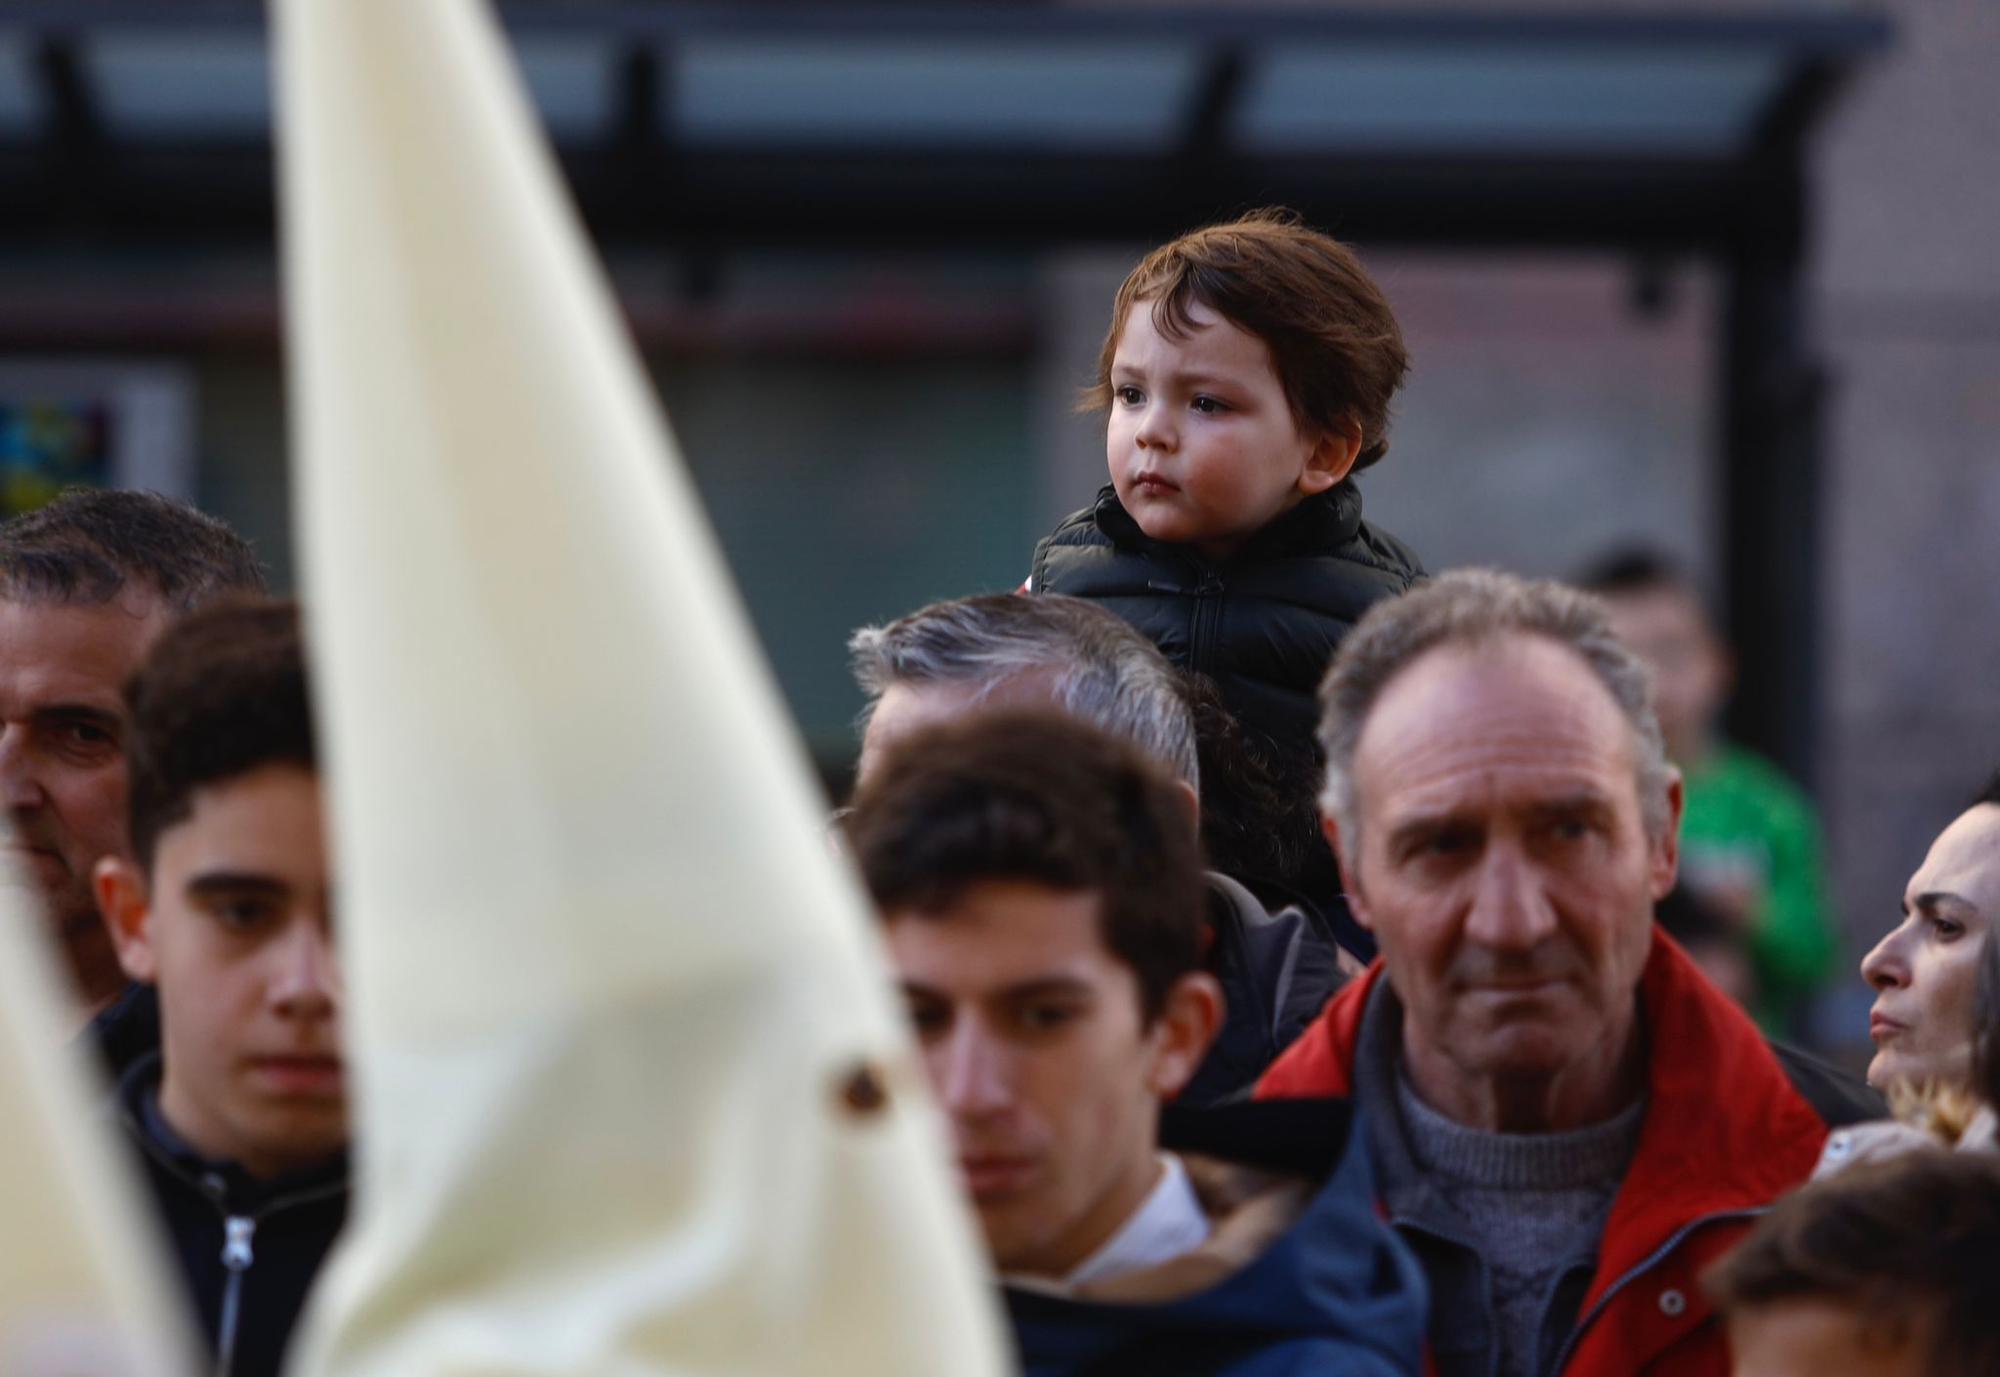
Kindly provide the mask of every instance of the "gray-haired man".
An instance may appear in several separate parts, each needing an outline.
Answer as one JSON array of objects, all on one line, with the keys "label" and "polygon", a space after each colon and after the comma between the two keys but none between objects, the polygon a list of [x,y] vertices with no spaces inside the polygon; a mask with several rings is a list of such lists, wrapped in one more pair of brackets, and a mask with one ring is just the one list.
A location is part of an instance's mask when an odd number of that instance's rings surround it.
[{"label": "gray-haired man", "polygon": [[1832,1124],[1869,1116],[1869,1096],[1827,1068],[1773,1046],[1653,923],[1652,907],[1674,881],[1681,781],[1665,760],[1645,669],[1611,633],[1603,603],[1571,588],[1484,571],[1460,571],[1370,610],[1344,642],[1322,689],[1326,829],[1339,854],[1355,915],[1376,932],[1383,959],[1341,993],[1258,1085],[1260,1098],[1347,1096],[1363,1114],[1384,1209],[1421,1257],[1432,1286],[1431,1344],[1439,1377],[1500,1373],[1571,1377],[1727,1377],[1729,1353],[1696,1279],[1775,1198],[1807,1177]]},{"label": "gray-haired man", "polygon": [[[1147,639],[1106,609],[1078,598],[992,594],[933,603],[884,626],[863,628],[850,641],[856,678],[871,700],[865,712],[860,771],[865,778],[890,746],[922,727],[994,707],[1051,706],[1132,742],[1169,768],[1185,785],[1190,809],[1198,809],[1202,786],[1194,708],[1197,688],[1182,678]],[[1310,1021],[1343,978],[1340,951],[1296,908],[1273,913],[1241,882],[1211,870],[1208,874],[1213,939],[1207,965],[1223,984],[1229,1012],[1222,1033],[1179,1103],[1200,1106],[1245,1088]]]}]

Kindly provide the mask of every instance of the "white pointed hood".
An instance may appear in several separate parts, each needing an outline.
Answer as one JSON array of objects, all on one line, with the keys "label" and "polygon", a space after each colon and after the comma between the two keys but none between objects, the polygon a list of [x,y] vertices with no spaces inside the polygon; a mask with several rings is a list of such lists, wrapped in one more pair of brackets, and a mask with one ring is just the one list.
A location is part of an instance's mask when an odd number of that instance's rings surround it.
[{"label": "white pointed hood", "polygon": [[194,1347],[165,1285],[167,1254],[156,1229],[155,1212],[111,1140],[107,1113],[90,1095],[102,1089],[81,1045],[69,1044],[56,992],[67,990],[69,980],[43,939],[32,888],[9,878],[0,883],[0,1314],[0,1373],[67,1373],[83,1377],[168,1377],[193,1371]]},{"label": "white pointed hood", "polygon": [[[296,1358],[310,1374],[830,1374],[980,1377],[1000,1371],[998,1327],[857,885],[829,852],[805,760],[489,15],[474,0],[275,0],[298,523],[334,822],[357,1132],[358,1210]],[[857,1066],[882,1068],[888,1107],[855,1111],[841,1092]]]}]

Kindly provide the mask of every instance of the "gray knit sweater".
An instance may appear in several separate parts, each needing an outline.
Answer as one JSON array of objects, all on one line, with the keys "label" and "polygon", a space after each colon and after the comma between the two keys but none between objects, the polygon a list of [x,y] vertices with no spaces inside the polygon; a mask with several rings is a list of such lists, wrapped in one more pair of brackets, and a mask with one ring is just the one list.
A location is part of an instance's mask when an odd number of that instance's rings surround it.
[{"label": "gray knit sweater", "polygon": [[1471,1232],[1466,1240],[1487,1263],[1487,1297],[1439,1292],[1432,1297],[1437,1318],[1484,1309],[1493,1317],[1494,1371],[1504,1377],[1544,1377],[1575,1315],[1552,1315],[1550,1303],[1566,1273],[1594,1256],[1611,1206],[1639,1138],[1646,1102],[1642,1099],[1607,1122],[1571,1132],[1544,1134],[1491,1133],[1467,1128],[1426,1105],[1398,1073],[1397,1102],[1410,1158]]}]

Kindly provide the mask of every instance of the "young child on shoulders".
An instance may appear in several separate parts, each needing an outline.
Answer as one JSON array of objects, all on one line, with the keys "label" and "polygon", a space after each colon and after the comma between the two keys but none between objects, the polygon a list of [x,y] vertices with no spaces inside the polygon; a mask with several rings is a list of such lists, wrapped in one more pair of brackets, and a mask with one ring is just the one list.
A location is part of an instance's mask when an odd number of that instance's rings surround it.
[{"label": "young child on shoulders", "polygon": [[114,1098],[115,1120],[138,1159],[218,1377],[275,1377],[308,1289],[345,1220],[347,1122],[340,1039],[341,986],[332,948],[331,886],[297,608],[288,602],[223,603],[188,615],[161,635],[126,688],[131,721],[129,805],[134,861],[106,857],[95,872],[96,896],[126,975],[158,989],[162,1044],[123,1073]]},{"label": "young child on shoulders", "polygon": [[1267,210],[1185,235],[1148,254],[1119,288],[1088,404],[1107,409],[1108,486],[1037,545],[1028,589],[1096,599],[1144,632],[1175,664],[1207,676],[1300,799],[1309,831],[1318,770],[1316,688],[1341,638],[1368,607],[1424,577],[1414,552],[1364,519],[1354,476],[1386,455],[1389,406],[1408,369],[1408,355],[1389,303],[1348,248],[1281,211]]}]

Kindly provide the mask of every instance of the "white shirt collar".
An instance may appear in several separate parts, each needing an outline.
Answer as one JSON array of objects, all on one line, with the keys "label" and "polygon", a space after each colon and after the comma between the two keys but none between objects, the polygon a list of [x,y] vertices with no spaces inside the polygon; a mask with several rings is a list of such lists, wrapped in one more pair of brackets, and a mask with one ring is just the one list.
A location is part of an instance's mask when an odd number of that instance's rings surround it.
[{"label": "white shirt collar", "polygon": [[1067,1275],[1059,1279],[1013,1276],[1005,1278],[1008,1285],[1058,1294],[1068,1294],[1081,1286],[1150,1267],[1181,1256],[1205,1243],[1212,1231],[1212,1223],[1202,1208],[1182,1161],[1172,1154],[1160,1154],[1160,1179],[1139,1207],[1109,1239]]}]

